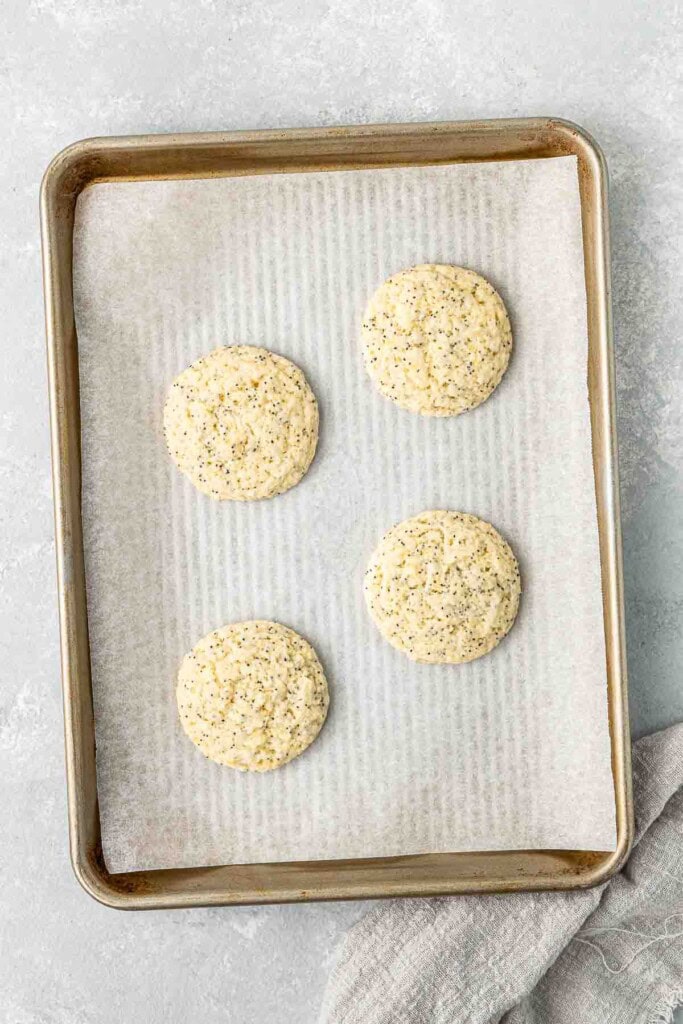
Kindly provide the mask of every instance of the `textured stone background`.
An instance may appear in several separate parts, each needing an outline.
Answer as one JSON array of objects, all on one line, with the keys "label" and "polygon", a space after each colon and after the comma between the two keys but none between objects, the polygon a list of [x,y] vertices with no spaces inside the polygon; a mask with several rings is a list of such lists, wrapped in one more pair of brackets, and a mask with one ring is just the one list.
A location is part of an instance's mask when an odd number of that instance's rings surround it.
[{"label": "textured stone background", "polygon": [[627,611],[633,728],[638,735],[683,718],[683,508],[681,291],[681,25],[676,3],[517,0],[482,3],[282,0],[273,3],[170,0],[5,0],[0,9],[0,111],[4,149],[0,170],[2,372],[0,376],[0,583],[0,783],[4,816],[0,860],[0,962],[3,968],[0,1020],[18,1024],[109,1024],[138,1021],[305,1022],[314,1020],[336,944],[349,924],[364,911],[361,904],[123,915],[98,906],[78,888],[68,865],[37,205],[40,174],[56,150],[83,136],[107,134],[549,114],[575,119],[595,134],[607,154],[610,172]]}]

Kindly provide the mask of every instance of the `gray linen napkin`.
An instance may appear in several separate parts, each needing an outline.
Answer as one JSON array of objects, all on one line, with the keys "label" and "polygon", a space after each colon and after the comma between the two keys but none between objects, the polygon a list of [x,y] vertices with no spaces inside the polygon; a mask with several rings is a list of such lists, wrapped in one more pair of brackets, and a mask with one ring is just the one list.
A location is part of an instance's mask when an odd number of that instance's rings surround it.
[{"label": "gray linen napkin", "polygon": [[623,871],[601,887],[573,894],[531,894],[397,901],[379,905],[351,929],[342,946],[326,992],[321,1019],[324,1024],[620,1024],[654,1024],[671,1021],[674,1008],[683,1003],[683,723],[638,741],[634,746],[635,847]]}]

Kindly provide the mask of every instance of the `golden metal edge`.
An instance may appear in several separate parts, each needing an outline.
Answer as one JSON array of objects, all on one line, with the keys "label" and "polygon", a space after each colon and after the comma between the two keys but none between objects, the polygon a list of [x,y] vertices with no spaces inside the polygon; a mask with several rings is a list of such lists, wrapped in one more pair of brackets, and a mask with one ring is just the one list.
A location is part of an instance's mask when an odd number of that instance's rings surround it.
[{"label": "golden metal edge", "polygon": [[608,881],[626,863],[632,847],[634,831],[627,673],[623,592],[623,573],[616,407],[615,359],[612,314],[612,299],[608,193],[609,179],[606,159],[597,141],[583,127],[564,119],[561,124],[581,138],[594,163],[595,179],[598,185],[599,211],[597,233],[599,289],[604,301],[600,303],[601,351],[608,387],[603,434],[606,447],[604,464],[609,480],[609,497],[608,520],[612,528],[608,533],[610,558],[609,595],[611,605],[612,643],[605,645],[618,652],[619,663],[616,674],[607,674],[610,702],[610,727],[612,746],[612,763],[615,787],[617,842],[614,852],[601,867],[586,876],[587,886],[592,887]]},{"label": "golden metal edge", "polygon": [[71,697],[71,669],[69,657],[69,614],[65,604],[66,560],[68,556],[65,534],[65,506],[63,498],[60,446],[61,427],[57,402],[57,350],[60,340],[55,328],[55,306],[52,241],[54,228],[51,215],[51,203],[55,197],[60,160],[67,153],[65,149],[53,158],[43,176],[40,191],[40,210],[41,242],[46,334],[53,495],[55,532],[55,551],[58,586],[58,598],[60,633],[60,656],[64,720],[65,758],[70,857],[74,873],[85,890],[97,900],[97,895],[83,877],[80,868],[81,831],[79,827],[78,794],[74,768],[75,759],[74,720]]},{"label": "golden metal edge", "polygon": [[[628,854],[633,833],[629,762],[630,752],[626,699],[619,506],[614,418],[615,400],[607,237],[606,167],[602,152],[586,131],[573,123],[557,118],[528,118],[483,122],[446,122],[265,131],[259,132],[199,133],[181,136],[136,136],[83,140],[62,150],[49,164],[41,188],[41,225],[48,346],[48,362],[63,676],[69,817],[72,862],[76,876],[85,890],[100,902],[119,909],[296,901],[308,899],[362,899],[392,895],[429,895],[479,892],[582,888],[602,883],[621,866]],[[86,156],[123,148],[176,146],[189,152],[196,144],[217,147],[244,142],[375,138],[459,132],[492,133],[521,128],[538,131],[542,128],[567,133],[572,148],[577,137],[591,158],[600,201],[596,235],[602,291],[601,314],[602,356],[606,361],[609,386],[604,437],[609,440],[609,450],[604,452],[610,483],[611,505],[609,518],[610,594],[613,628],[612,642],[619,655],[619,670],[608,679],[618,833],[617,849],[599,862],[594,871],[543,879],[510,878],[476,884],[465,880],[384,885],[380,890],[376,884],[343,886],[338,881],[313,893],[297,888],[266,892],[262,889],[244,889],[237,894],[220,888],[212,893],[162,893],[124,892],[119,885],[127,876],[110,876],[101,861],[85,846],[76,768],[76,746],[68,610],[64,599],[66,562],[74,553],[68,550],[64,533],[65,507],[61,476],[60,427],[57,397],[57,354],[60,340],[55,331],[52,252],[55,226],[50,205],[56,202],[60,184],[72,171],[74,207],[78,193],[92,181],[78,180],[78,164]],[[182,176],[198,176],[194,171]]]}]

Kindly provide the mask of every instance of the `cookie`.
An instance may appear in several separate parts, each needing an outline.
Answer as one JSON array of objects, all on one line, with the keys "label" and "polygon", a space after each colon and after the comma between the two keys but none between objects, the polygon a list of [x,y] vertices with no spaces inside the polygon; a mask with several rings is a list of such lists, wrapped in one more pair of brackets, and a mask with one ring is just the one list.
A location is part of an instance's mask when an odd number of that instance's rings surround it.
[{"label": "cookie", "polygon": [[512,346],[512,332],[503,301],[488,281],[471,270],[449,265],[425,264],[402,271],[387,279],[373,295],[364,314],[362,329],[365,364],[381,393],[405,409],[430,416],[454,416],[477,406],[486,400],[499,383],[508,365]]},{"label": "cookie", "polygon": [[165,439],[173,461],[199,490],[215,499],[248,500],[268,498],[286,491],[300,481],[312,462],[317,445],[319,416],[316,399],[302,371],[287,359],[262,348],[250,346],[231,346],[217,349],[199,359],[175,378],[167,396],[163,417]]},{"label": "cookie", "polygon": [[325,721],[329,700],[327,683],[318,657],[309,643],[294,631],[276,622],[255,620],[230,624],[214,631],[201,639],[184,659],[179,670],[176,695],[179,715],[185,733],[208,759],[241,771],[263,772],[279,767],[301,754],[315,739]]},{"label": "cookie", "polygon": [[384,639],[415,661],[429,663],[459,663],[471,661],[491,651],[510,630],[517,614],[521,591],[519,567],[510,547],[493,526],[475,516],[459,512],[437,510],[424,512],[395,526],[386,533],[375,550],[365,575],[364,590],[369,611]]}]

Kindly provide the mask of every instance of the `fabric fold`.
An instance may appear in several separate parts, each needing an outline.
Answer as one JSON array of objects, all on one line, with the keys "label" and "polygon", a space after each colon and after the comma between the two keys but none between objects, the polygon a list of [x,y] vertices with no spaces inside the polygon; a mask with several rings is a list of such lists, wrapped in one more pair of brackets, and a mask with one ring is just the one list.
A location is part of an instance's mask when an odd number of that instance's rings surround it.
[{"label": "fabric fold", "polygon": [[399,901],[378,905],[350,931],[342,946],[325,995],[320,1024],[585,1024],[647,1024],[672,1020],[673,1009],[683,1001],[683,723],[637,741],[633,753],[635,821],[635,846],[624,869],[601,887],[570,894],[546,893]]}]

